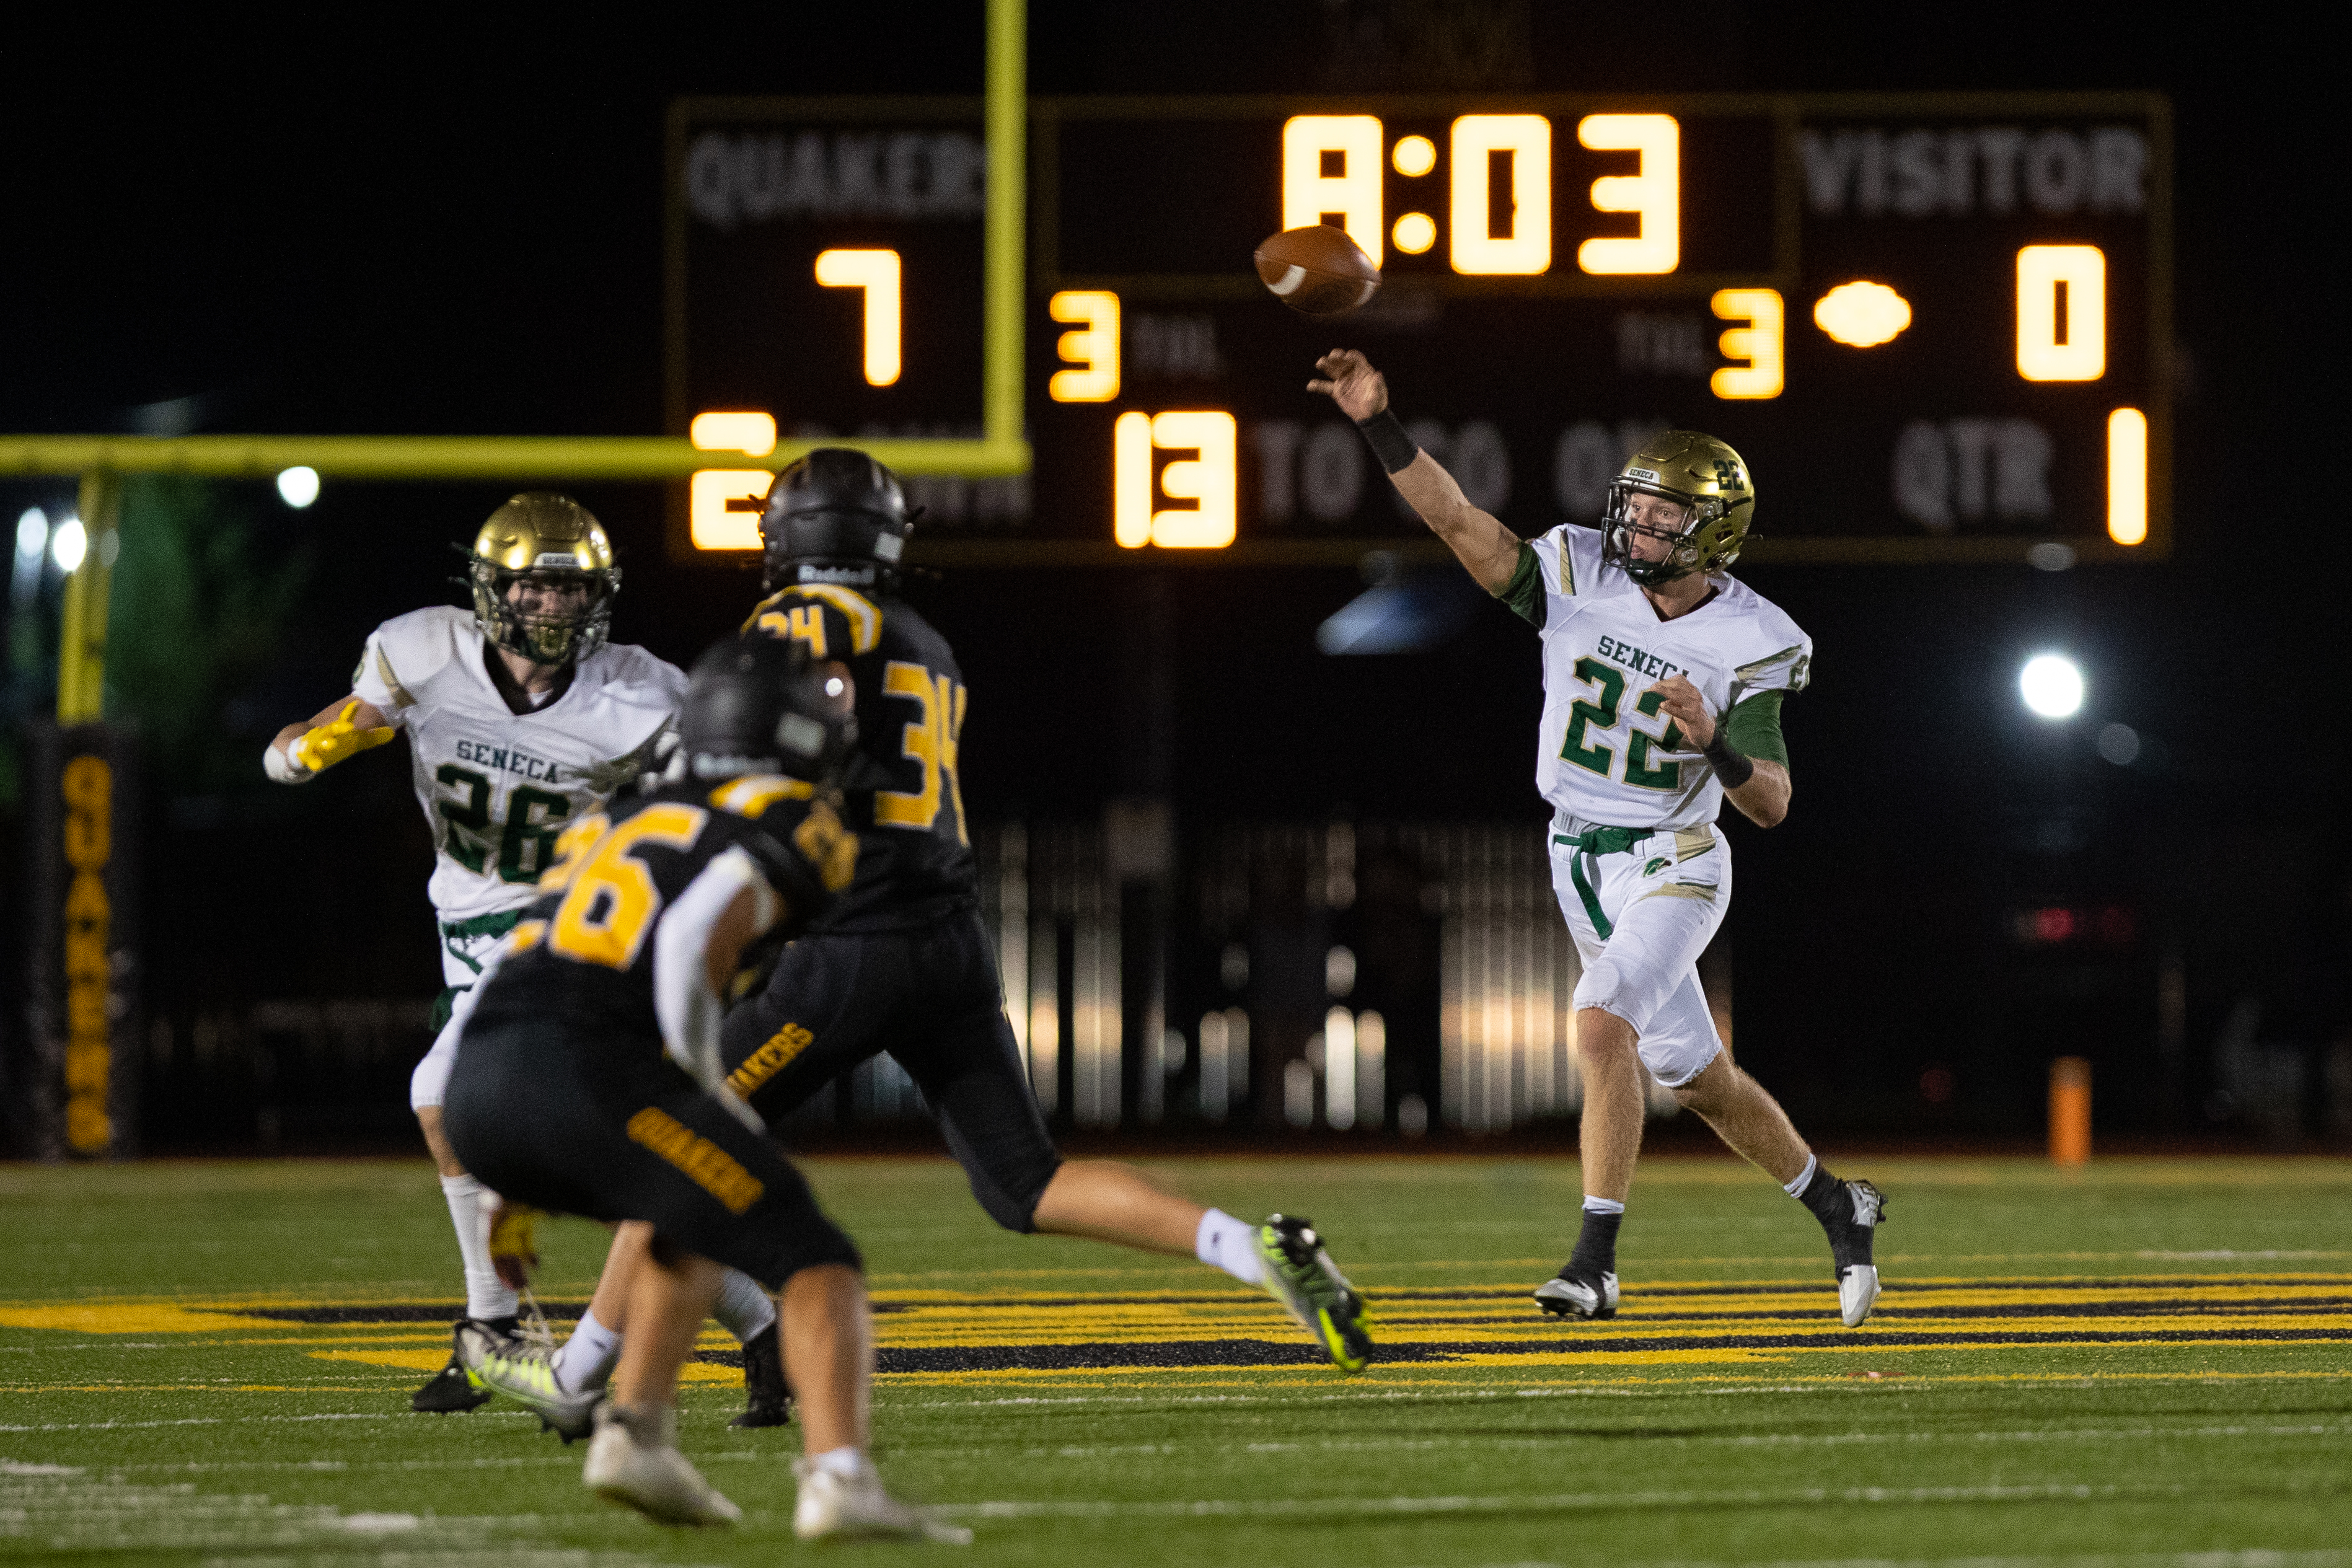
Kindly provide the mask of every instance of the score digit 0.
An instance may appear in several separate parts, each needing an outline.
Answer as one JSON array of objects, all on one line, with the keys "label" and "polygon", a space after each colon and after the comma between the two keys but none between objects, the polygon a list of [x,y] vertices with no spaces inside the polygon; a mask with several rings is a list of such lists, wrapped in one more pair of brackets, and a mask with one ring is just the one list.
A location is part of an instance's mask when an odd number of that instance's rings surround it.
[{"label": "score digit 0", "polygon": [[[1448,255],[1453,271],[1466,276],[1528,276],[1549,272],[1552,263],[1552,125],[1545,116],[1531,114],[1474,114],[1458,117],[1450,129],[1445,213],[1451,228]],[[1637,215],[1635,235],[1588,238],[1577,250],[1580,269],[1595,275],[1671,274],[1679,265],[1679,124],[1671,114],[1640,113],[1587,115],[1578,124],[1579,143],[1590,149],[1639,153],[1637,173],[1595,179],[1589,195],[1596,211]],[[1382,153],[1387,137],[1381,121],[1371,115],[1300,115],[1287,119],[1282,131],[1282,228],[1329,223],[1343,229],[1377,267],[1388,237]],[[1425,138],[1408,135],[1391,150],[1398,174],[1413,181],[1432,174],[1435,163]],[[1407,254],[1421,254],[1433,243],[1434,219],[1417,209],[1400,216],[1395,229],[1397,246]],[[1507,160],[1508,206],[1498,214],[1491,195],[1496,157]]]}]

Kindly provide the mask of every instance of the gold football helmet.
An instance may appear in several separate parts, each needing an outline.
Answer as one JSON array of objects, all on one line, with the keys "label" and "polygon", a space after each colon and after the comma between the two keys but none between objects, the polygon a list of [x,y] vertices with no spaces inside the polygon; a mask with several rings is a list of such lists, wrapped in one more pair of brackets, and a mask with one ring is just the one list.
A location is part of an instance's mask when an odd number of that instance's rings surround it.
[{"label": "gold football helmet", "polygon": [[572,499],[551,492],[527,492],[511,497],[482,524],[468,552],[468,575],[478,623],[491,643],[544,666],[556,666],[588,655],[604,642],[621,577],[608,534],[591,512]]},{"label": "gold football helmet", "polygon": [[[1738,557],[1753,519],[1755,490],[1747,465],[1728,444],[1705,434],[1667,430],[1646,442],[1630,458],[1610,488],[1604,519],[1603,561],[1620,566],[1635,583],[1654,587],[1696,572],[1712,574],[1728,569]],[[1659,561],[1643,561],[1630,550],[1635,528],[1627,503],[1636,492],[1658,497],[1685,509],[1682,531],[1670,536],[1667,554]]]}]

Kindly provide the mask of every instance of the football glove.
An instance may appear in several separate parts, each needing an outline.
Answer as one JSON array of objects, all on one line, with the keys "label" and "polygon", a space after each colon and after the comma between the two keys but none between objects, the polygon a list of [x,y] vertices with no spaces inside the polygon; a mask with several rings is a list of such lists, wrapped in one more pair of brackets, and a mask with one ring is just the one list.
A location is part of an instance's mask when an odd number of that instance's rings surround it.
[{"label": "football glove", "polygon": [[522,1290],[529,1287],[531,1271],[541,1263],[535,1248],[535,1222],[541,1211],[522,1205],[501,1202],[494,1212],[490,1226],[489,1247],[492,1262],[501,1281],[510,1289]]},{"label": "football glove", "polygon": [[391,742],[396,731],[389,726],[361,729],[352,720],[360,704],[357,698],[347,703],[333,721],[312,728],[290,744],[289,750],[296,762],[315,773],[362,752]]}]

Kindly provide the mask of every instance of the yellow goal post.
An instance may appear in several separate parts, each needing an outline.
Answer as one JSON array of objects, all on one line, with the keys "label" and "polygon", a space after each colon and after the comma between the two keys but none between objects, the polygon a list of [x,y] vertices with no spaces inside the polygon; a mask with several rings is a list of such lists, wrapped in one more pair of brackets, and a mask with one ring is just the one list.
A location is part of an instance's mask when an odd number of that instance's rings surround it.
[{"label": "yellow goal post", "polygon": [[[0,477],[79,476],[88,549],[64,586],[58,713],[60,724],[86,722],[101,717],[109,573],[116,552],[122,475],[164,473],[214,479],[268,479],[289,468],[307,466],[325,479],[658,481],[685,479],[721,457],[731,467],[747,461],[696,447],[686,437],[312,436],[206,435],[169,437],[94,435],[0,435]],[[757,466],[779,469],[821,445],[856,447],[905,475],[1001,478],[1028,473],[1032,451],[1023,433],[1026,92],[1024,0],[988,0],[985,112],[987,163],[983,237],[982,435],[978,438],[825,437],[781,439]]]}]

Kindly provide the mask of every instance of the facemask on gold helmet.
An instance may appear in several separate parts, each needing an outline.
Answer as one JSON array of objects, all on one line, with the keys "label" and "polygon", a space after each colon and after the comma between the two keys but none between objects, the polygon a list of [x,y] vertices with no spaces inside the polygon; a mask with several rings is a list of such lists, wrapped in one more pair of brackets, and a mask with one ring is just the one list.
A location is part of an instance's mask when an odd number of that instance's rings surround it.
[{"label": "facemask on gold helmet", "polygon": [[543,666],[558,666],[588,655],[605,641],[621,577],[608,535],[593,514],[572,499],[551,492],[527,492],[511,497],[482,525],[467,557],[476,617],[486,637],[496,646]]},{"label": "facemask on gold helmet", "polygon": [[[1610,487],[1604,519],[1603,562],[1622,567],[1637,584],[1657,586],[1695,573],[1715,574],[1727,569],[1737,560],[1753,518],[1755,492],[1750,474],[1739,455],[1724,441],[1696,432],[1668,431],[1651,439],[1636,451]],[[1652,495],[1682,509],[1679,529],[1671,531],[1635,522],[1629,504],[1635,494]],[[1632,548],[1637,533],[1664,540],[1667,547],[1662,559],[1643,560]]]}]

